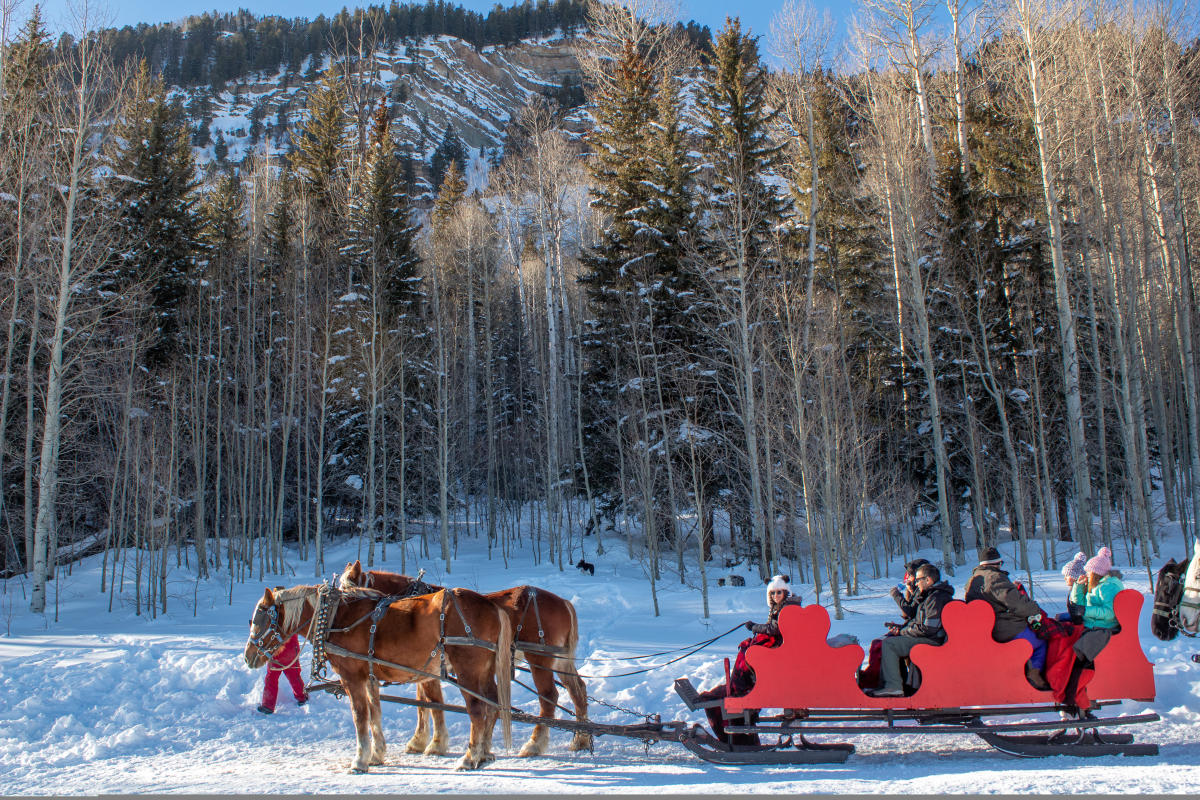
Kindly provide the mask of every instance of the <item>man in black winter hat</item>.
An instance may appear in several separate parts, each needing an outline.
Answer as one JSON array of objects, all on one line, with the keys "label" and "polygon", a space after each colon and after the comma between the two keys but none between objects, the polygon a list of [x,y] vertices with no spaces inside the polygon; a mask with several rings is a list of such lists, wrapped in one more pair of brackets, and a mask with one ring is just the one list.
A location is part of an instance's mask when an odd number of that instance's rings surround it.
[{"label": "man in black winter hat", "polygon": [[1007,642],[1019,638],[1029,641],[1033,650],[1026,666],[1026,679],[1036,688],[1044,690],[1051,688],[1043,673],[1046,656],[1046,642],[1039,638],[1031,626],[1040,625],[1043,613],[1039,606],[1009,578],[1008,573],[1002,569],[1002,557],[996,548],[990,546],[981,550],[979,564],[972,574],[965,588],[965,598],[967,602],[978,599],[984,600],[991,605],[995,613],[995,621],[992,632],[993,639],[998,642]]}]

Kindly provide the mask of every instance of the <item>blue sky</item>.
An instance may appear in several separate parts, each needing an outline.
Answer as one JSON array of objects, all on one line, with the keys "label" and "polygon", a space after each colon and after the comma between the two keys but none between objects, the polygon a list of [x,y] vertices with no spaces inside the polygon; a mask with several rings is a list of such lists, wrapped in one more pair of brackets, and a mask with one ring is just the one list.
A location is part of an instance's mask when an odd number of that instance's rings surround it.
[{"label": "blue sky", "polygon": [[[205,11],[233,11],[243,7],[257,14],[276,14],[288,17],[301,16],[311,18],[323,13],[328,16],[347,6],[352,8],[374,4],[386,4],[387,0],[365,0],[361,2],[340,2],[336,0],[100,0],[95,6],[102,9],[103,22],[116,26],[135,25],[140,22],[153,23],[170,21]],[[723,24],[726,14],[735,13],[740,16],[743,26],[766,38],[772,16],[782,7],[784,0],[744,0],[740,3],[727,0],[680,0],[684,15],[709,26],[715,33]],[[66,13],[70,0],[43,0],[42,5],[50,27],[58,30],[71,28]],[[809,0],[817,8],[828,8],[835,19],[847,17],[854,3],[834,0]],[[458,0],[458,4],[486,13],[498,0]],[[23,19],[32,7],[34,0],[22,0],[16,16]],[[513,0],[499,0],[505,6],[516,4]]]}]

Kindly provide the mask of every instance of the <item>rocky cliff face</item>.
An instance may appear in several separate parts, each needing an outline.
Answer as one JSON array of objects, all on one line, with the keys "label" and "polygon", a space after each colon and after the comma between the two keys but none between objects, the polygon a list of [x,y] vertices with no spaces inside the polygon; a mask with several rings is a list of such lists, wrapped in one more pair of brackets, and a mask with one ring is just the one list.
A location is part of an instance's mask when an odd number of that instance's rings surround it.
[{"label": "rocky cliff face", "polygon": [[[377,52],[362,72],[368,100],[361,108],[347,107],[352,116],[370,115],[380,97],[387,97],[396,131],[418,161],[426,164],[451,124],[472,155],[489,155],[503,146],[505,130],[514,115],[537,94],[579,101],[581,80],[577,50],[583,43],[582,39],[561,37],[524,41],[508,46],[490,46],[479,49],[451,36],[431,37]],[[295,76],[258,74],[225,86],[222,92],[211,96],[207,90],[182,94],[197,129],[208,126],[208,141],[201,131],[195,142],[200,161],[216,160],[225,148],[227,161],[237,161],[253,151],[285,152],[305,116],[306,97],[318,71],[330,65],[328,54],[322,63],[306,70],[307,80]],[[568,118],[566,127],[580,133],[587,126],[587,114],[578,108]]]}]

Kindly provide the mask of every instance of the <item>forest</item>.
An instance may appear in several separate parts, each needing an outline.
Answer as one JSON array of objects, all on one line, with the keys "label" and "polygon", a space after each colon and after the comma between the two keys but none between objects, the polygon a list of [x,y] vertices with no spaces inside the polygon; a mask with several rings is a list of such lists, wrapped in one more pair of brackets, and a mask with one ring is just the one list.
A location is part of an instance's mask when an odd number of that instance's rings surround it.
[{"label": "forest", "polygon": [[48,581],[69,581],[72,561],[103,552],[102,591],[152,615],[166,607],[170,572],[227,573],[231,584],[280,567],[288,546],[328,573],[322,550],[333,538],[358,537],[366,564],[399,552],[402,570],[433,559],[451,573],[460,535],[479,537],[495,559],[558,563],[614,549],[643,564],[651,589],[666,580],[706,587],[710,573],[737,559],[823,587],[832,608],[895,555],[933,547],[949,575],[971,547],[1016,540],[1022,569],[1054,567],[1053,540],[1110,546],[1131,569],[1152,569],[1162,519],[1180,521],[1189,542],[1200,511],[1200,424],[1191,248],[1200,212],[1195,4],[1041,0],[863,0],[843,50],[831,52],[832,20],[792,0],[762,38],[729,19],[706,51],[655,2],[589,3],[579,54],[592,130],[580,140],[559,129],[560,107],[540,95],[514,112],[515,128],[483,187],[468,187],[457,159],[444,163],[430,203],[421,198],[385,96],[360,103],[362,58],[338,56],[315,80],[292,151],[199,170],[181,103],[170,98],[162,67],[125,58],[104,31],[54,43],[37,16],[4,20],[0,149],[0,573],[28,576],[31,609],[45,611]]}]

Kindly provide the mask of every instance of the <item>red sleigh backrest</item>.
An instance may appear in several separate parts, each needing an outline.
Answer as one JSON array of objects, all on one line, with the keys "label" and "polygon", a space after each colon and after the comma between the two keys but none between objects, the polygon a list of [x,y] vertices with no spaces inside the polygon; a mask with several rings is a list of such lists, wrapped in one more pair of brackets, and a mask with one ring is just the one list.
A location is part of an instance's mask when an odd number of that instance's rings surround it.
[{"label": "red sleigh backrest", "polygon": [[[784,641],[778,648],[750,647],[746,658],[757,674],[755,686],[747,696],[725,700],[726,710],[735,712],[750,708],[945,708],[1020,704],[1043,704],[1052,701],[1050,693],[1032,688],[1024,677],[1024,664],[1030,655],[1030,645],[1022,639],[1000,644],[990,638],[995,616],[990,604],[980,600],[967,603],[955,599],[945,606],[942,619],[948,638],[943,646],[918,645],[911,650],[910,659],[922,670],[922,685],[912,697],[872,698],[864,694],[855,681],[855,672],[863,659],[864,649],[856,644],[834,649],[826,643],[830,628],[829,612],[817,605],[784,607],[778,622]],[[1097,658],[1096,675],[1087,690],[1093,699],[1152,699],[1155,693],[1152,666],[1142,653],[1138,633],[1139,613],[1144,600],[1140,592],[1125,589],[1116,597],[1115,610],[1121,629]]]}]

